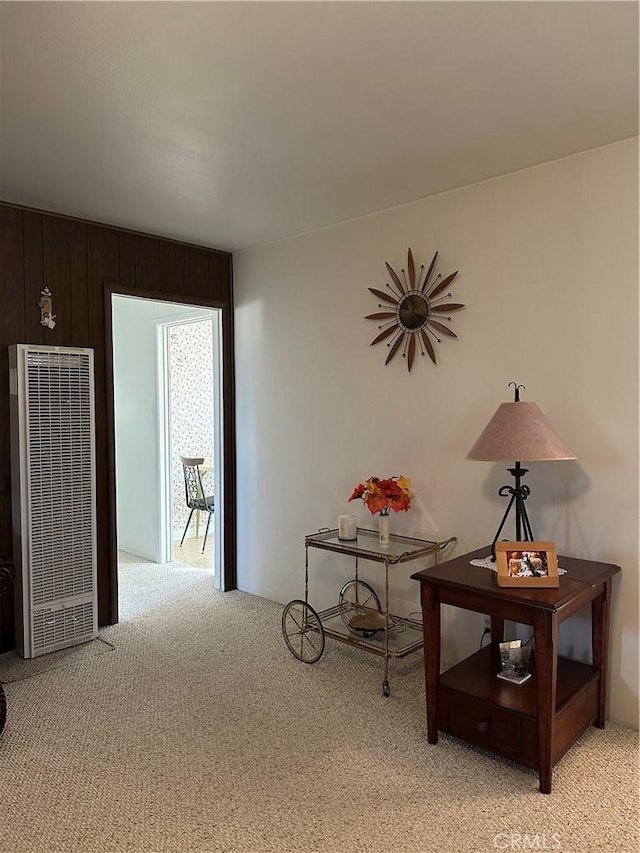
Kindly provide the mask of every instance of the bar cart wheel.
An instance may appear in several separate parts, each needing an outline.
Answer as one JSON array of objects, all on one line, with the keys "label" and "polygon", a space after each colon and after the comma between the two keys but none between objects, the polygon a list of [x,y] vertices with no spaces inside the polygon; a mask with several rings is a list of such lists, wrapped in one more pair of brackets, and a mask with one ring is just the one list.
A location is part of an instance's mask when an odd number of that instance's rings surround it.
[{"label": "bar cart wheel", "polygon": [[388,680],[384,679],[382,688],[383,696],[385,697],[389,697],[390,695],[390,688]]},{"label": "bar cart wheel", "polygon": [[373,588],[366,582],[359,580],[351,580],[344,585],[339,594],[340,613],[343,621],[350,632],[364,638],[372,637],[377,631],[368,629],[351,627],[350,622],[354,614],[366,612],[373,609],[381,613],[381,604],[378,596]]},{"label": "bar cart wheel", "polygon": [[309,604],[302,600],[293,600],[285,606],[282,616],[282,630],[285,641],[292,654],[301,661],[308,664],[315,663],[323,654],[325,643],[325,636],[321,621],[315,610]]}]

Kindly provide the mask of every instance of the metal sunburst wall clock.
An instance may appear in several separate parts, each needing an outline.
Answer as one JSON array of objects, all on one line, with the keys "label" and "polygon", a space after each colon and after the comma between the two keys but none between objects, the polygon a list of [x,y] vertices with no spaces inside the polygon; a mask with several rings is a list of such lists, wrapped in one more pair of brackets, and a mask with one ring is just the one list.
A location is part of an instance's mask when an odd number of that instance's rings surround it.
[{"label": "metal sunburst wall clock", "polygon": [[380,332],[372,342],[371,347],[386,340],[389,351],[385,362],[387,366],[399,350],[407,360],[407,368],[410,373],[415,359],[417,340],[422,357],[427,354],[436,365],[434,342],[442,343],[441,335],[453,338],[458,337],[447,324],[451,322],[450,312],[464,308],[465,304],[445,301],[452,298],[452,294],[445,291],[458,275],[458,270],[444,277],[439,273],[432,281],[432,276],[438,256],[436,252],[426,273],[422,264],[417,277],[412,251],[408,248],[407,270],[401,269],[401,279],[389,263],[385,264],[393,283],[387,283],[388,293],[374,288],[367,289],[383,301],[377,306],[385,310],[367,315],[365,319],[378,321]]}]

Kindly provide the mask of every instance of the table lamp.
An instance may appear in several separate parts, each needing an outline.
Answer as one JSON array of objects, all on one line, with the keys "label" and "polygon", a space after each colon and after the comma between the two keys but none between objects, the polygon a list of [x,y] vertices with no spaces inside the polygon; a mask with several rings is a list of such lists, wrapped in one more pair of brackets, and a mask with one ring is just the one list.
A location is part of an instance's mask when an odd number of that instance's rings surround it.
[{"label": "table lamp", "polygon": [[568,460],[577,458],[562,440],[536,403],[520,401],[520,390],[526,387],[510,381],[514,388],[514,402],[501,404],[468,454],[466,459],[482,461],[505,461],[516,460],[514,467],[508,469],[515,479],[515,486],[507,485],[501,487],[497,493],[502,497],[510,496],[510,500],[492,543],[492,559],[495,560],[495,547],[511,509],[515,505],[516,541],[535,541],[524,502],[530,493],[529,487],[520,482],[529,469],[521,467],[521,461],[535,461]]}]

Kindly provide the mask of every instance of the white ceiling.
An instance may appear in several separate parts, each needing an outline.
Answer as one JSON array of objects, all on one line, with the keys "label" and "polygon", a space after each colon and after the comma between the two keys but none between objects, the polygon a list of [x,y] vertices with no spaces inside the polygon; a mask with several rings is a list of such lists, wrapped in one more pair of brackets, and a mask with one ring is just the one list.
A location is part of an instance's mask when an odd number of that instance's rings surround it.
[{"label": "white ceiling", "polygon": [[275,240],[636,135],[638,131],[638,2],[79,2],[1,2],[2,71],[0,140],[2,196],[4,200],[231,250]]}]

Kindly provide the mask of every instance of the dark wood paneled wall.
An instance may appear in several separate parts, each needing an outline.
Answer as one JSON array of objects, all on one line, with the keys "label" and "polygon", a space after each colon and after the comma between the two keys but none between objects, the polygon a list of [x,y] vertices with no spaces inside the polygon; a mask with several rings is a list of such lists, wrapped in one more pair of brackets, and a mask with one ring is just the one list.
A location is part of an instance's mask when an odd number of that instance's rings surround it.
[{"label": "dark wood paneled wall", "polygon": [[[18,343],[89,347],[95,351],[97,447],[98,573],[99,624],[117,622],[117,593],[113,475],[113,423],[110,321],[108,307],[111,292],[120,292],[222,308],[225,457],[225,586],[235,588],[235,401],[233,371],[233,319],[232,258],[230,254],[62,216],[0,203],[0,554],[12,557],[8,363],[8,345]],[[0,601],[0,652],[14,647],[13,597],[7,596]],[[40,325],[38,301],[45,285],[52,291],[56,328],[51,330]]]}]

